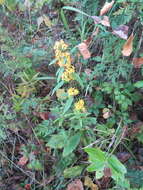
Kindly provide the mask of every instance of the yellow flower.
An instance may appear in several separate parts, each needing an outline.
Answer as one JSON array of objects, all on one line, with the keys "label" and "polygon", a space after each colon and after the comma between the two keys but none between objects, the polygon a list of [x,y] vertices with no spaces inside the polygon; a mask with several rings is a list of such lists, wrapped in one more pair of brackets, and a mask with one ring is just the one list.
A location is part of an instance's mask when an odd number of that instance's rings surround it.
[{"label": "yellow flower", "polygon": [[68,46],[69,45],[65,44],[66,43],[62,40],[58,41],[57,41],[54,46],[55,54],[55,56],[57,60],[57,64],[61,67],[67,67],[71,66],[71,57],[69,52],[67,50]]},{"label": "yellow flower", "polygon": [[63,80],[67,82],[72,81],[70,80],[74,80],[74,78],[71,72],[70,74],[68,71],[65,71],[62,75],[62,80]]},{"label": "yellow flower", "polygon": [[56,50],[65,51],[68,47],[68,45],[62,40],[58,41],[57,41],[54,46],[55,51]]},{"label": "yellow flower", "polygon": [[0,5],[3,5],[5,2],[5,0],[0,0]]},{"label": "yellow flower", "polygon": [[80,99],[79,101],[74,104],[75,110],[80,111],[85,111],[85,108],[84,103],[85,105],[84,100]]},{"label": "yellow flower", "polygon": [[75,88],[69,88],[68,91],[67,91],[69,96],[75,96],[79,94],[79,90]]},{"label": "yellow flower", "polygon": [[69,81],[74,80],[74,78],[73,74],[75,71],[75,70],[74,66],[70,66],[66,68],[65,71],[62,76],[62,80],[69,82]]}]

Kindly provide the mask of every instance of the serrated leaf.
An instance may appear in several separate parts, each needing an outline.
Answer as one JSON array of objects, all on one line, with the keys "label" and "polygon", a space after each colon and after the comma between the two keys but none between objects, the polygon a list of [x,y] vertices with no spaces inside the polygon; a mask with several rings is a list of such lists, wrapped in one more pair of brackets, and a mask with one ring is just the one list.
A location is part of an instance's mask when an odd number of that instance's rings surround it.
[{"label": "serrated leaf", "polygon": [[63,155],[64,157],[69,155],[69,154],[73,152],[74,149],[75,151],[75,149],[78,145],[80,141],[81,135],[81,133],[77,133],[77,134],[73,136],[68,139],[67,143],[64,148]]},{"label": "serrated leaf", "polygon": [[56,135],[54,135],[52,136],[49,141],[46,145],[52,148],[59,149],[63,148],[65,145],[66,140],[67,142],[67,137],[65,133],[64,132]]}]

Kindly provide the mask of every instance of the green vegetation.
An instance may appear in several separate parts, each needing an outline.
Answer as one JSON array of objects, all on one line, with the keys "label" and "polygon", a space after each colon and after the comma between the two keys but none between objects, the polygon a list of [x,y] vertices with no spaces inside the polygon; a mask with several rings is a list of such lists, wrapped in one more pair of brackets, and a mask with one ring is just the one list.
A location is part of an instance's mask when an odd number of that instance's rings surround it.
[{"label": "green vegetation", "polygon": [[143,0],[119,0],[113,1],[95,0],[0,0],[0,107],[0,189],[5,190],[13,189],[18,190],[71,190],[76,189],[81,190],[116,189],[124,190],[143,189],[143,113],[142,109],[143,103],[143,23]]}]

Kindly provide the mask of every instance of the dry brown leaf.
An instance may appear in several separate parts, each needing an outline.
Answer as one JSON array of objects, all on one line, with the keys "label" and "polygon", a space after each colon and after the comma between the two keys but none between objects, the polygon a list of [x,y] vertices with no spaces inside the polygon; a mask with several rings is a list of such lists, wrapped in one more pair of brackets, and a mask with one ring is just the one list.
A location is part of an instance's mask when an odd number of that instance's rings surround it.
[{"label": "dry brown leaf", "polygon": [[65,94],[65,89],[58,89],[56,92],[56,94],[57,98],[62,100],[67,99],[67,96]]},{"label": "dry brown leaf", "polygon": [[126,25],[120,25],[120,26],[113,30],[112,34],[113,34],[123,39],[127,40],[128,36],[128,31],[129,27]]},{"label": "dry brown leaf", "polygon": [[95,24],[99,24],[100,23],[102,19],[98,16],[91,16],[91,17],[94,21]]},{"label": "dry brown leaf", "polygon": [[100,23],[105,26],[110,27],[110,23],[109,18],[108,16],[103,16],[103,21],[102,19]]},{"label": "dry brown leaf", "polygon": [[103,19],[99,18],[101,17],[95,16],[90,17],[93,19],[95,24],[100,24],[100,23],[105,26],[110,26],[110,24],[109,17],[107,16],[103,16]]},{"label": "dry brown leaf", "polygon": [[99,32],[99,28],[96,28],[95,32],[92,33],[92,36],[96,36]]},{"label": "dry brown leaf", "polygon": [[80,43],[78,46],[78,48],[81,54],[85,60],[90,58],[91,57],[91,53],[89,52],[87,44],[83,42],[84,43]]},{"label": "dry brown leaf", "polygon": [[21,166],[25,166],[23,165],[27,164],[28,160],[28,158],[24,156],[22,156],[19,160],[17,164]]},{"label": "dry brown leaf", "polygon": [[43,20],[46,26],[48,26],[50,29],[52,27],[52,23],[49,17],[45,15],[43,15]]},{"label": "dry brown leaf", "polygon": [[141,66],[142,64],[143,66],[143,58],[133,58],[133,60],[132,64],[133,64],[135,68],[140,68]]},{"label": "dry brown leaf", "polygon": [[85,178],[84,185],[90,188],[92,189],[90,190],[98,190],[98,186],[97,185],[93,183],[92,179],[88,176],[85,176]]},{"label": "dry brown leaf", "polygon": [[84,190],[83,185],[80,179],[77,179],[72,182],[67,186],[67,190]]},{"label": "dry brown leaf", "polygon": [[106,2],[100,11],[100,16],[101,16],[107,13],[112,7],[114,3],[114,0],[110,2],[111,3]]},{"label": "dry brown leaf", "polygon": [[104,119],[108,119],[111,115],[110,109],[106,108],[104,108],[102,112],[103,112],[103,117]]},{"label": "dry brown leaf", "polygon": [[56,117],[56,116],[52,114],[53,113],[47,111],[45,112],[40,112],[34,111],[33,114],[38,117],[39,117],[44,120],[52,119],[53,121]]},{"label": "dry brown leaf", "polygon": [[133,50],[133,41],[134,37],[133,33],[132,33],[125,43],[123,47],[122,54],[125,56],[130,56]]}]

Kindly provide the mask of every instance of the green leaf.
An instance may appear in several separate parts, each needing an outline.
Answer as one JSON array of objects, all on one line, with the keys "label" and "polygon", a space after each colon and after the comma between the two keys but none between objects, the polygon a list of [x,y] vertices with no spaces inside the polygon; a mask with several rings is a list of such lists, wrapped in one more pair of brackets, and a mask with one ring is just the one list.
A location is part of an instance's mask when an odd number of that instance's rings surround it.
[{"label": "green leaf", "polygon": [[96,171],[96,179],[100,179],[104,176],[104,172],[99,170],[100,171]]},{"label": "green leaf", "polygon": [[71,97],[70,98],[69,97],[67,101],[66,101],[63,113],[64,114],[69,110],[71,106],[74,99],[75,98]]},{"label": "green leaf", "polygon": [[17,0],[6,0],[5,3],[6,7],[11,11],[14,11],[16,7],[17,2],[15,1]]},{"label": "green leaf", "polygon": [[65,144],[65,145],[63,153],[63,157],[67,156],[71,153],[73,152],[73,151],[78,145],[80,141],[81,135],[81,133],[77,133],[76,135],[72,136],[68,139],[67,144]]},{"label": "green leaf", "polygon": [[64,170],[64,177],[67,178],[71,178],[81,175],[81,173],[85,166],[81,165],[82,166],[76,166],[68,168]]},{"label": "green leaf", "polygon": [[124,165],[113,155],[108,159],[109,168],[110,166],[111,170],[114,170],[118,173],[125,174],[127,171]]},{"label": "green leaf", "polygon": [[49,141],[46,145],[52,148],[59,149],[63,148],[65,145],[66,140],[67,142],[67,137],[64,131],[56,135],[54,135],[52,136]]},{"label": "green leaf", "polygon": [[91,16],[80,10],[76,8],[68,6],[64,6],[63,9],[65,9],[79,13],[84,15],[88,17],[92,17]]},{"label": "green leaf", "polygon": [[54,77],[50,77],[46,76],[48,77],[44,76],[46,77],[37,77],[37,80],[52,80],[56,78]]},{"label": "green leaf", "polygon": [[55,87],[52,92],[52,95],[60,88],[63,86],[64,82],[65,81],[62,81],[58,83]]},{"label": "green leaf", "polygon": [[101,162],[105,162],[106,161],[106,157],[105,152],[102,151],[98,148],[85,148],[85,150],[84,148],[85,152],[87,152],[89,156],[89,160],[92,162],[100,161]]},{"label": "green leaf", "polygon": [[80,77],[77,73],[74,73],[73,75],[75,80],[78,82],[82,89],[84,89],[84,85],[83,82]]},{"label": "green leaf", "polygon": [[58,84],[59,83],[61,79],[61,77],[64,71],[64,68],[62,67],[61,66],[57,75],[58,76],[57,79]]},{"label": "green leaf", "polygon": [[64,27],[69,33],[70,31],[70,30],[67,19],[63,10],[62,8],[60,13],[62,21],[63,21]]},{"label": "green leaf", "polygon": [[105,166],[105,162],[97,161],[96,162],[91,164],[87,167],[87,171],[90,172],[98,171],[99,170],[103,170]]},{"label": "green leaf", "polygon": [[42,165],[39,161],[40,160],[35,160],[37,159],[33,160],[26,166],[30,169],[39,170],[37,171],[42,170],[43,170],[43,166]]},{"label": "green leaf", "polygon": [[138,88],[143,88],[143,81],[139,81],[135,83],[134,86]]}]

